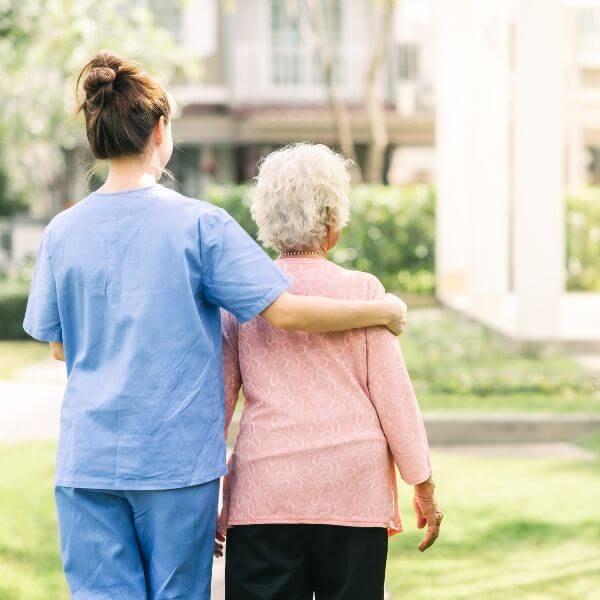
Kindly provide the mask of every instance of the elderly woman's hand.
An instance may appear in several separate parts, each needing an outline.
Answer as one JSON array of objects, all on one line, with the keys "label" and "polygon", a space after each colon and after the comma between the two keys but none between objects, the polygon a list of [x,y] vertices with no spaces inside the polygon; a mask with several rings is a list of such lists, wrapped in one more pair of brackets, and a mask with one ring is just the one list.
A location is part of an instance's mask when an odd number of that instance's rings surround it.
[{"label": "elderly woman's hand", "polygon": [[395,335],[400,335],[404,330],[406,323],[408,309],[406,303],[398,297],[393,294],[387,293],[384,299],[389,302],[392,309],[392,319],[387,328]]},{"label": "elderly woman's hand", "polygon": [[440,527],[443,515],[435,497],[435,486],[431,478],[414,486],[414,491],[413,506],[417,516],[417,526],[420,530],[427,525],[427,531],[423,539],[417,548],[422,552],[428,549],[435,541],[439,535]]},{"label": "elderly woman's hand", "polygon": [[216,532],[215,538],[214,557],[219,558],[223,557],[224,553],[224,546],[226,538],[221,532]]}]

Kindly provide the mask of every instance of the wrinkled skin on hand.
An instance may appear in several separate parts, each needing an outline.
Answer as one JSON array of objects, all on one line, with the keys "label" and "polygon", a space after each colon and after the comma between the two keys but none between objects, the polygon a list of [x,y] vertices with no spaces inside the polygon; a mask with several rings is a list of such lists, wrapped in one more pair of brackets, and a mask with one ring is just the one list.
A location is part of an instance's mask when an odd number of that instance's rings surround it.
[{"label": "wrinkled skin on hand", "polygon": [[435,495],[435,486],[431,478],[424,482],[413,487],[414,489],[413,507],[417,516],[417,528],[422,529],[427,525],[427,529],[424,537],[417,548],[423,552],[433,545],[440,532],[440,526],[443,518],[443,514],[437,502]]},{"label": "wrinkled skin on hand", "polygon": [[400,335],[405,328],[406,324],[408,307],[405,302],[393,294],[387,293],[384,298],[394,305],[396,312],[396,319],[388,327],[396,336]]},{"label": "wrinkled skin on hand", "polygon": [[214,557],[221,558],[224,553],[224,548],[225,536],[221,533],[217,532],[215,539]]}]

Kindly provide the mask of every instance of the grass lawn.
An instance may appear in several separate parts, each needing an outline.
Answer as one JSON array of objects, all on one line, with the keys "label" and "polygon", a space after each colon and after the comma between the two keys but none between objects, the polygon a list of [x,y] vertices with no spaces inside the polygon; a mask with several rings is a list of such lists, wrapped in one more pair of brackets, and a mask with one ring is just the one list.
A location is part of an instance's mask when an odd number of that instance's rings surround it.
[{"label": "grass lawn", "polygon": [[[403,511],[406,532],[392,539],[388,572],[388,586],[394,598],[416,600],[513,600],[595,600],[600,596],[600,461],[573,461],[546,459],[482,459],[451,456],[435,453],[434,462],[439,495],[446,515],[442,535],[433,548],[421,555],[416,549],[420,534],[415,529],[408,490],[404,488]],[[52,490],[54,446],[49,443],[10,446],[0,444],[0,599],[5,600],[60,600],[68,598],[59,560]]]},{"label": "grass lawn", "polygon": [[2,475],[0,486],[0,599],[5,600],[63,600],[68,598],[58,552],[57,530],[53,499],[53,487],[55,448],[53,444],[39,444],[21,445],[0,445],[0,471]]},{"label": "grass lawn", "polygon": [[449,311],[424,309],[410,311],[408,327],[399,340],[423,411],[483,411],[506,412],[519,411],[552,412],[600,412],[600,384],[586,374],[573,358],[557,351],[519,351],[486,328],[462,318]]},{"label": "grass lawn", "polygon": [[592,434],[582,438],[578,440],[578,444],[582,447],[596,453],[600,457],[600,434]]},{"label": "grass lawn", "polygon": [[393,597],[414,600],[568,600],[592,600],[600,598],[600,460],[592,461],[540,459],[477,459],[438,454],[433,457],[440,501],[445,514],[442,535],[430,550],[421,555],[416,549],[421,534],[415,528],[412,510],[409,505],[410,490],[404,488],[403,512],[405,533],[392,538],[388,575],[388,585]]},{"label": "grass lawn", "polygon": [[23,340],[15,341],[6,341],[2,340],[0,343],[0,379],[10,378],[18,370],[34,362],[48,357],[49,353],[48,344],[32,341]]}]

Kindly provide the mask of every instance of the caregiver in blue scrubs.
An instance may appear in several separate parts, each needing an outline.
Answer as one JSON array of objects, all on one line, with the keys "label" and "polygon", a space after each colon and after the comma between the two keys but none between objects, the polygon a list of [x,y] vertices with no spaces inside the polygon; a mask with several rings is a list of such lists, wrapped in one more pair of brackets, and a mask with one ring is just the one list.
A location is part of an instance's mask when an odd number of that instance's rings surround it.
[{"label": "caregiver in blue scrubs", "polygon": [[136,64],[102,51],[85,66],[79,78],[87,136],[93,156],[110,162],[105,185],[53,219],[43,234],[23,328],[34,338],[51,343],[52,356],[66,362],[68,381],[62,408],[55,489],[63,564],[72,596],[75,600],[209,599],[220,477],[225,474],[224,405],[221,354],[220,307],[227,309],[242,323],[260,314],[277,328],[324,332],[384,324],[399,333],[403,325],[405,306],[392,298],[372,303],[294,296],[286,292],[290,281],[227,213],[207,203],[185,197],[157,183],[172,153],[171,107],[167,91]]}]

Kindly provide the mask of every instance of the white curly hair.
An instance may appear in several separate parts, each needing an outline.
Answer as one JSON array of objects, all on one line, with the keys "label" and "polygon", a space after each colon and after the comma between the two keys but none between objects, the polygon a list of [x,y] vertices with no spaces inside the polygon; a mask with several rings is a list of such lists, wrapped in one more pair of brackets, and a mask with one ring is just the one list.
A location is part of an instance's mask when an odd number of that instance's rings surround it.
[{"label": "white curly hair", "polygon": [[350,180],[350,162],[323,144],[298,143],[290,145],[269,154],[260,165],[255,187],[251,195],[251,206],[252,216],[258,227],[258,237],[267,246],[282,252],[308,250],[318,247],[325,238],[328,224],[340,231],[348,222],[350,208],[348,195]]}]

